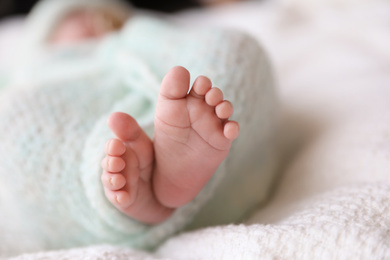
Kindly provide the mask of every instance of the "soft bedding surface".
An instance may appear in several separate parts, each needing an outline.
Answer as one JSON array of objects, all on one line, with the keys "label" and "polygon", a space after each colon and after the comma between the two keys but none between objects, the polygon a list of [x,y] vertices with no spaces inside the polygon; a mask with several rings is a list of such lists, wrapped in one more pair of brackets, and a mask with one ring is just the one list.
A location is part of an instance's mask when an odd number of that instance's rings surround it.
[{"label": "soft bedding surface", "polygon": [[252,34],[262,42],[274,63],[276,76],[278,80],[281,105],[279,134],[280,150],[284,160],[280,170],[280,176],[271,200],[243,224],[213,227],[177,235],[160,246],[154,254],[104,245],[53,252],[45,252],[20,256],[12,259],[337,259],[390,259],[390,180],[390,101],[390,1],[328,1],[302,1],[264,2],[250,1],[207,10],[187,11],[168,18],[181,23],[226,26],[242,29]]}]

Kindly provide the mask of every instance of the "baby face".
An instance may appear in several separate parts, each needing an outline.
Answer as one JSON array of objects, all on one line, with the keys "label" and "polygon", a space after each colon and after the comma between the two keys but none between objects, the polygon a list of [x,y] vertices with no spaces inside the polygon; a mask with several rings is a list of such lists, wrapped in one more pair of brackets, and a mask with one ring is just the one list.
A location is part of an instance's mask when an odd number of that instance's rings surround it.
[{"label": "baby face", "polygon": [[50,37],[49,42],[53,44],[71,44],[90,39],[97,39],[109,33],[120,29],[123,25],[124,21],[105,10],[101,9],[80,9],[73,11],[64,17],[58,25]]}]

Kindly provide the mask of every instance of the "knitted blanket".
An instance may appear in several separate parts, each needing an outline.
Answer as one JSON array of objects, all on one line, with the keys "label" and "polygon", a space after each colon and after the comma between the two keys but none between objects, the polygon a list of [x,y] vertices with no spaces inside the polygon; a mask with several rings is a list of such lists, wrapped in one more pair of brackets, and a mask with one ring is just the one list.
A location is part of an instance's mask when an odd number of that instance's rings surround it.
[{"label": "knitted blanket", "polygon": [[282,110],[280,129],[277,133],[284,158],[280,177],[272,198],[266,206],[258,210],[245,224],[211,227],[173,237],[162,245],[152,254],[136,250],[103,245],[19,256],[14,259],[224,259],[390,259],[389,232],[390,206],[389,159],[389,121],[390,47],[389,28],[390,6],[388,1],[311,1],[287,0],[280,3],[249,2],[210,10],[206,12],[187,12],[174,16],[173,20],[197,24],[218,25],[243,29],[254,35],[265,44],[275,65]]},{"label": "knitted blanket", "polygon": [[[3,74],[7,77],[0,96],[0,213],[0,251],[3,256],[46,250],[105,243],[143,249],[153,248],[168,237],[185,228],[238,221],[265,199],[274,173],[275,161],[270,143],[275,102],[271,74],[266,58],[256,41],[242,33],[217,29],[197,30],[180,28],[146,16],[132,18],[120,32],[97,42],[90,42],[72,47],[62,48],[31,44],[22,54],[21,61],[14,70]],[[179,64],[191,71],[193,79],[199,75],[208,75],[224,92],[226,97],[237,107],[235,118],[240,122],[242,137],[235,141],[230,154],[207,185],[194,200],[177,210],[169,219],[158,225],[150,226],[138,222],[124,215],[111,205],[105,197],[100,179],[101,171],[100,163],[104,155],[104,143],[113,136],[106,124],[108,116],[115,111],[126,112],[133,116],[152,138],[153,132],[153,120],[159,85],[164,75],[172,67]]]}]

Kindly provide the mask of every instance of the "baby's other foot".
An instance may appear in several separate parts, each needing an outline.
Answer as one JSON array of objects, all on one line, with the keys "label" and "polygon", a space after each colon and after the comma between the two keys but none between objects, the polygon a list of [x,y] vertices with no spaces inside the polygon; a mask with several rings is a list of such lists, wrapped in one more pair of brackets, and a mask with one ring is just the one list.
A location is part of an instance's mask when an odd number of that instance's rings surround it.
[{"label": "baby's other foot", "polygon": [[196,79],[189,94],[190,74],[184,67],[174,67],[165,77],[162,83],[156,109],[154,146],[156,163],[153,176],[154,190],[158,200],[165,206],[174,208],[184,205],[195,197],[212,176],[229,152],[232,142],[239,135],[239,126],[237,122],[227,120],[233,115],[233,106],[229,101],[223,100],[223,94],[220,89],[212,87],[212,83],[207,77],[201,76]]},{"label": "baby's other foot", "polygon": [[126,114],[117,112],[112,114],[107,123],[117,138],[108,141],[105,148],[106,156],[102,161],[103,173],[101,177],[106,196],[111,203],[126,215],[143,222],[152,224],[160,222],[170,215],[172,210],[161,205],[155,198],[151,184],[151,175],[153,167],[154,158],[152,141],[149,138],[132,117]]}]

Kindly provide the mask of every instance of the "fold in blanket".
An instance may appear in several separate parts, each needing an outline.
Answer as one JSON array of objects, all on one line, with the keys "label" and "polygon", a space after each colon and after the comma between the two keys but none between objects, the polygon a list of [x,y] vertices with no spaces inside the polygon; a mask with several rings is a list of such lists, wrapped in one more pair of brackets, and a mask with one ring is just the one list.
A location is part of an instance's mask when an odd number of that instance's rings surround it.
[{"label": "fold in blanket", "polygon": [[46,252],[21,256],[8,260],[41,259],[111,259],[128,260],[197,259],[287,259],[388,259],[390,255],[388,235],[388,206],[381,206],[390,204],[389,194],[390,186],[377,183],[366,185],[353,185],[341,188],[312,199],[302,204],[300,212],[291,215],[279,224],[269,225],[232,225],[208,228],[174,237],[162,245],[154,255],[135,250],[101,245],[97,246],[60,251]]},{"label": "fold in blanket", "polygon": [[[141,248],[153,248],[166,238],[190,224],[194,227],[210,224],[237,221],[266,198],[276,160],[271,145],[275,99],[271,74],[265,55],[254,40],[246,35],[234,31],[209,30],[200,31],[176,28],[154,19],[145,17],[133,17],[120,32],[112,35],[100,42],[90,42],[74,48],[38,50],[7,80],[8,84],[0,95],[0,207],[0,251],[3,256],[35,251],[105,243]],[[100,181],[100,162],[104,155],[103,146],[112,135],[105,124],[109,114],[115,111],[123,111],[136,118],[149,135],[153,136],[153,119],[159,84],[166,72],[175,65],[185,66],[191,72],[193,79],[198,75],[208,75],[215,85],[219,86],[236,108],[235,118],[241,124],[241,137],[234,143],[230,154],[211,180],[194,200],[178,210],[164,223],[154,226],[148,226],[133,220],[122,214],[106,200]]]}]

